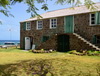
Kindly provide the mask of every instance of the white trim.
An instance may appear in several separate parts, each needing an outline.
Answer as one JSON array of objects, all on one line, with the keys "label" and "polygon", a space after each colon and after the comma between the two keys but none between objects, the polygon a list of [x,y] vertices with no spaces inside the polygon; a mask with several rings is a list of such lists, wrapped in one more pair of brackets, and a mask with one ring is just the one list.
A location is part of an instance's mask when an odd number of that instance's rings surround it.
[{"label": "white trim", "polygon": [[[31,30],[31,22],[26,22],[26,30]],[[27,29],[27,23],[30,23],[30,29]]]},{"label": "white trim", "polygon": [[38,21],[36,21],[36,26],[37,24],[36,29],[39,30],[43,29],[43,20],[38,20],[41,21],[42,21],[42,28],[38,28]]},{"label": "white trim", "polygon": [[[95,26],[96,24],[91,24],[91,14],[93,14],[93,13],[91,13],[89,14],[90,17],[89,17],[89,20],[90,21],[89,24],[90,26]],[[94,14],[95,14],[95,13]]]},{"label": "white trim", "polygon": [[[57,28],[57,18],[52,18],[49,20],[50,22],[50,29],[54,29]],[[56,27],[51,27],[52,26],[51,23],[51,19],[56,19]]]}]

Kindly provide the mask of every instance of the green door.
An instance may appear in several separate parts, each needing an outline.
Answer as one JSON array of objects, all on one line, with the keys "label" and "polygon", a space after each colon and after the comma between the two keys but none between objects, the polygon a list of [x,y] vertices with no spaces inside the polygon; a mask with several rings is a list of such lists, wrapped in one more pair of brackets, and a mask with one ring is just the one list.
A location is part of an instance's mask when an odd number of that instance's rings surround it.
[{"label": "green door", "polygon": [[69,36],[67,35],[58,35],[57,40],[57,50],[60,52],[65,52],[69,51]]},{"label": "green door", "polygon": [[73,21],[74,23],[73,16],[66,16],[65,19],[65,26],[64,27],[65,33],[73,33],[74,32],[74,28],[73,25],[74,25]]}]

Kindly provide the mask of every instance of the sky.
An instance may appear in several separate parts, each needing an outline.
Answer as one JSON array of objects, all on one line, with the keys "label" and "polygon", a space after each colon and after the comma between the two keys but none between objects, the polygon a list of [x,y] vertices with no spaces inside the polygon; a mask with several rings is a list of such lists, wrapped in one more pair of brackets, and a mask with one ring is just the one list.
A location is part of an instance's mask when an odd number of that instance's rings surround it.
[{"label": "sky", "polygon": [[[4,15],[0,13],[0,21],[2,21],[2,25],[0,25],[0,40],[20,40],[20,23],[18,22],[20,22],[27,19],[31,17],[31,14],[26,12],[27,8],[28,8],[26,4],[22,3],[17,3],[14,5],[10,7],[13,8],[9,10],[12,15],[13,13],[14,17],[7,17]],[[35,5],[37,5],[35,6],[39,8],[39,11],[36,11],[40,14],[45,13],[45,12],[50,11],[61,9],[70,7],[72,6],[67,4],[65,5],[59,5],[61,4],[57,5],[54,1],[54,0],[53,1],[49,1],[48,4],[48,8],[50,8],[46,11],[42,10],[41,8],[41,4],[36,3]],[[100,2],[100,0],[93,0],[96,2]]]}]

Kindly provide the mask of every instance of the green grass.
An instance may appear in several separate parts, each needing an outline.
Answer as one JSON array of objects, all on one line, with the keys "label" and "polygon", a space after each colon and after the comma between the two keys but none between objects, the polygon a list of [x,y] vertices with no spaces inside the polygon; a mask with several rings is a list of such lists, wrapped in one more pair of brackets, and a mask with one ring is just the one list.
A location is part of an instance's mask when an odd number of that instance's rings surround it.
[{"label": "green grass", "polygon": [[[1,67],[5,67],[5,65],[7,69],[8,68],[7,65],[16,64],[16,63],[21,64],[25,64],[25,66],[27,62],[31,63],[31,61],[33,66],[33,61],[35,63],[36,61],[36,64],[39,63],[38,67],[41,63],[43,64],[45,63],[47,65],[52,63],[52,67],[54,68],[50,69],[49,70],[51,74],[51,72],[55,74],[54,76],[86,76],[87,73],[88,75],[89,76],[97,76],[97,75],[99,76],[96,70],[97,68],[97,64],[100,63],[100,57],[98,56],[81,56],[73,55],[66,53],[54,52],[56,53],[39,53],[39,54],[28,52],[18,49],[13,48],[10,48],[6,49],[0,49],[0,65]],[[28,76],[26,75],[21,75],[22,73],[18,76]],[[82,72],[82,75],[75,75],[77,74],[81,74]],[[50,76],[49,72],[47,75],[48,76]],[[18,66],[19,68],[22,66]],[[89,75],[90,73],[91,71],[91,75]],[[35,64],[34,66],[37,67]],[[40,62],[43,61],[45,62]],[[28,64],[27,67],[29,66]],[[45,60],[47,61],[44,61]]]},{"label": "green grass", "polygon": [[20,48],[11,47],[7,49],[5,48],[0,48],[0,52],[23,52],[21,53],[26,52],[28,51],[20,50]]}]

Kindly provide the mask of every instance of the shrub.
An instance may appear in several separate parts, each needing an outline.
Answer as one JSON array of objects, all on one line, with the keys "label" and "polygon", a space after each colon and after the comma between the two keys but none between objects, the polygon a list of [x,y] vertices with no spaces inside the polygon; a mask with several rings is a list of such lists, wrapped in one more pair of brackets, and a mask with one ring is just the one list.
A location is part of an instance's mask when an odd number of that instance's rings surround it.
[{"label": "shrub", "polygon": [[87,50],[82,50],[79,52],[75,51],[77,50],[71,50],[73,51],[69,51],[68,53],[77,55],[84,56],[82,55],[94,56],[100,56],[100,51]]}]

